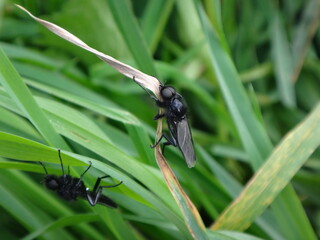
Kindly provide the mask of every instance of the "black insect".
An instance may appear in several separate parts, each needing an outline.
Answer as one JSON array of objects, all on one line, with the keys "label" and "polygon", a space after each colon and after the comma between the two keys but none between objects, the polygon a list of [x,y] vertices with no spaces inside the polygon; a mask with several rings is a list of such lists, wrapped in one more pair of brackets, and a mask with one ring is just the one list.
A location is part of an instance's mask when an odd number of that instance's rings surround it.
[{"label": "black insect", "polygon": [[[163,100],[161,101],[149,93],[144,87],[139,84],[150,96],[151,98],[155,100],[158,107],[166,109],[163,114],[158,114],[154,117],[154,121],[165,116],[166,118],[170,136],[167,136],[164,134],[159,138],[155,145],[150,146],[153,147],[157,146],[164,137],[167,141],[163,143],[162,152],[164,152],[165,146],[169,145],[178,146],[189,168],[194,167],[196,162],[196,157],[191,133],[187,118],[187,107],[182,96],[171,86],[167,86],[160,83],[160,94]],[[133,79],[136,83],[134,76]]]},{"label": "black insect", "polygon": [[59,157],[62,171],[62,176],[58,176],[54,175],[48,173],[45,167],[42,162],[38,162],[42,165],[46,174],[44,181],[46,187],[51,190],[56,191],[59,196],[64,200],[71,201],[75,200],[79,197],[87,200],[91,206],[95,206],[97,203],[113,208],[117,208],[117,204],[112,200],[106,196],[102,195],[103,188],[112,188],[121,185],[122,181],[117,184],[109,186],[100,186],[101,179],[111,177],[107,175],[102,177],[97,178],[96,182],[92,191],[85,187],[84,183],[82,179],[85,173],[91,168],[92,164],[91,162],[87,169],[81,174],[80,178],[77,178],[70,176],[70,169],[68,166],[68,172],[69,173],[65,174],[61,156],[59,148],[58,153]]}]

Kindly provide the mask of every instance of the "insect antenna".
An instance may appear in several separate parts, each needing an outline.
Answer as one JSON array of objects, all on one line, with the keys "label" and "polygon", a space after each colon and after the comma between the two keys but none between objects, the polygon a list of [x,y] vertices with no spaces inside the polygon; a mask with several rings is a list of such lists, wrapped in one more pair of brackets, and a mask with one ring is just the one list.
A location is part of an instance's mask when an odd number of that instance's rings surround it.
[{"label": "insect antenna", "polygon": [[39,163],[43,168],[46,174],[47,176],[48,174],[48,173],[45,166],[44,165],[40,160]]},{"label": "insect antenna", "polygon": [[63,175],[65,175],[64,171],[63,162],[62,164],[61,152],[59,148],[58,150],[58,154],[60,161],[62,171]]}]

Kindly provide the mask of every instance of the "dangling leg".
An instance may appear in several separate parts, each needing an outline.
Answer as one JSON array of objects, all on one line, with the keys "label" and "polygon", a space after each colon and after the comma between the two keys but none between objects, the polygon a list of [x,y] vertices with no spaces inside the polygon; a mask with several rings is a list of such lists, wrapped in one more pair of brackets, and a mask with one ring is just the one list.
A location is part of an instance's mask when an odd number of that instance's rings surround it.
[{"label": "dangling leg", "polygon": [[91,160],[90,162],[89,160],[89,165],[85,171],[81,174],[80,179],[81,180],[86,172],[91,168],[92,164]]},{"label": "dangling leg", "polygon": [[[103,188],[111,188],[119,186],[121,183],[122,185],[122,181],[119,183],[114,185],[106,186],[99,186],[101,181],[101,179],[106,178],[111,176],[105,175],[107,176],[99,177],[97,180],[94,187],[92,193],[91,191],[87,191],[87,198],[89,203],[93,206],[97,204],[98,203],[101,196]],[[103,196],[103,201],[99,202],[102,203],[103,203],[110,207],[116,207],[117,205],[109,198],[105,196]]]},{"label": "dangling leg", "polygon": [[83,177],[86,172],[91,168],[92,164],[91,160],[90,162],[89,160],[89,165],[85,171],[81,174],[77,183],[76,186],[79,186],[81,183]]},{"label": "dangling leg", "polygon": [[107,175],[97,178],[96,182],[92,191],[94,193],[95,193],[100,185],[101,179],[107,178],[111,176],[108,175]]},{"label": "dangling leg", "polygon": [[164,113],[160,114],[155,115],[154,119],[153,117],[153,120],[157,120],[161,118],[165,117],[166,114]]},{"label": "dangling leg", "polygon": [[177,146],[177,142],[175,138],[173,136],[171,132],[170,133],[170,137],[169,137],[164,134],[161,135],[161,136],[155,144],[150,146],[152,148],[156,147],[161,141],[164,137],[167,141],[163,143],[162,148],[162,154],[164,154],[165,146],[170,145],[172,145],[176,147]]}]

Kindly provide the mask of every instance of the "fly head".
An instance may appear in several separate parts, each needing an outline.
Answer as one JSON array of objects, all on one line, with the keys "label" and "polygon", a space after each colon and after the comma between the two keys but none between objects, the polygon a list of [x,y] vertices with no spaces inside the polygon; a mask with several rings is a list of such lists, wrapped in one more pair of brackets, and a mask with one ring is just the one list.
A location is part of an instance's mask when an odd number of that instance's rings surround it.
[{"label": "fly head", "polygon": [[55,175],[46,175],[44,180],[45,184],[46,187],[51,190],[55,191],[59,189],[60,187],[61,189],[61,184],[59,180],[59,179],[60,178]]},{"label": "fly head", "polygon": [[174,88],[170,86],[161,86],[160,93],[162,97],[165,102],[170,102],[170,101],[176,94],[176,92]]}]

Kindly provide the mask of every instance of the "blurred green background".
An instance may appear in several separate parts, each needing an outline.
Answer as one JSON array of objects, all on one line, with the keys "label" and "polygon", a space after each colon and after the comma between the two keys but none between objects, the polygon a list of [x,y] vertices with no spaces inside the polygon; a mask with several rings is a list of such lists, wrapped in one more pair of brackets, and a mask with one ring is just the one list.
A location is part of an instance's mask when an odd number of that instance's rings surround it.
[{"label": "blurred green background", "polygon": [[[320,5],[318,0],[247,1],[189,0],[100,0],[90,1],[82,0],[10,1],[0,0],[0,157],[0,239],[115,239],[192,239],[190,231],[195,233],[194,239],[317,239],[320,235],[320,199],[319,127],[304,120],[316,106],[320,98],[320,37],[319,33]],[[154,142],[156,122],[152,120],[158,110],[153,101],[139,86],[107,65],[94,55],[56,36],[16,7],[15,3],[24,7],[36,16],[56,24],[71,32],[90,46],[157,78],[164,83],[172,85],[183,95],[189,107],[188,115],[198,156],[196,168],[188,169],[178,149],[171,147],[166,148],[166,157],[184,189],[199,211],[207,230],[203,232],[193,223],[188,226],[178,206],[169,192],[149,146]],[[44,161],[50,173],[61,174],[56,148],[62,148],[64,164],[72,166],[72,175],[80,174],[86,168],[85,164],[91,159],[94,168],[84,178],[90,188],[97,177],[108,174],[114,178],[109,184],[123,180],[125,184],[103,192],[119,204],[119,209],[115,210],[99,206],[93,208],[85,201],[65,202],[42,187],[43,169],[35,161]],[[234,206],[234,226],[221,214],[241,192],[243,187],[267,159],[274,174],[262,181],[256,179],[257,189],[261,189],[264,182],[269,188],[246,200],[250,209],[243,214],[241,207]],[[300,123],[310,135],[306,140],[300,129],[301,138],[294,139],[295,145],[277,148],[283,157],[280,165],[274,165],[273,150]],[[222,223],[221,227],[211,228],[215,222]],[[315,122],[319,111],[314,110]]]}]

